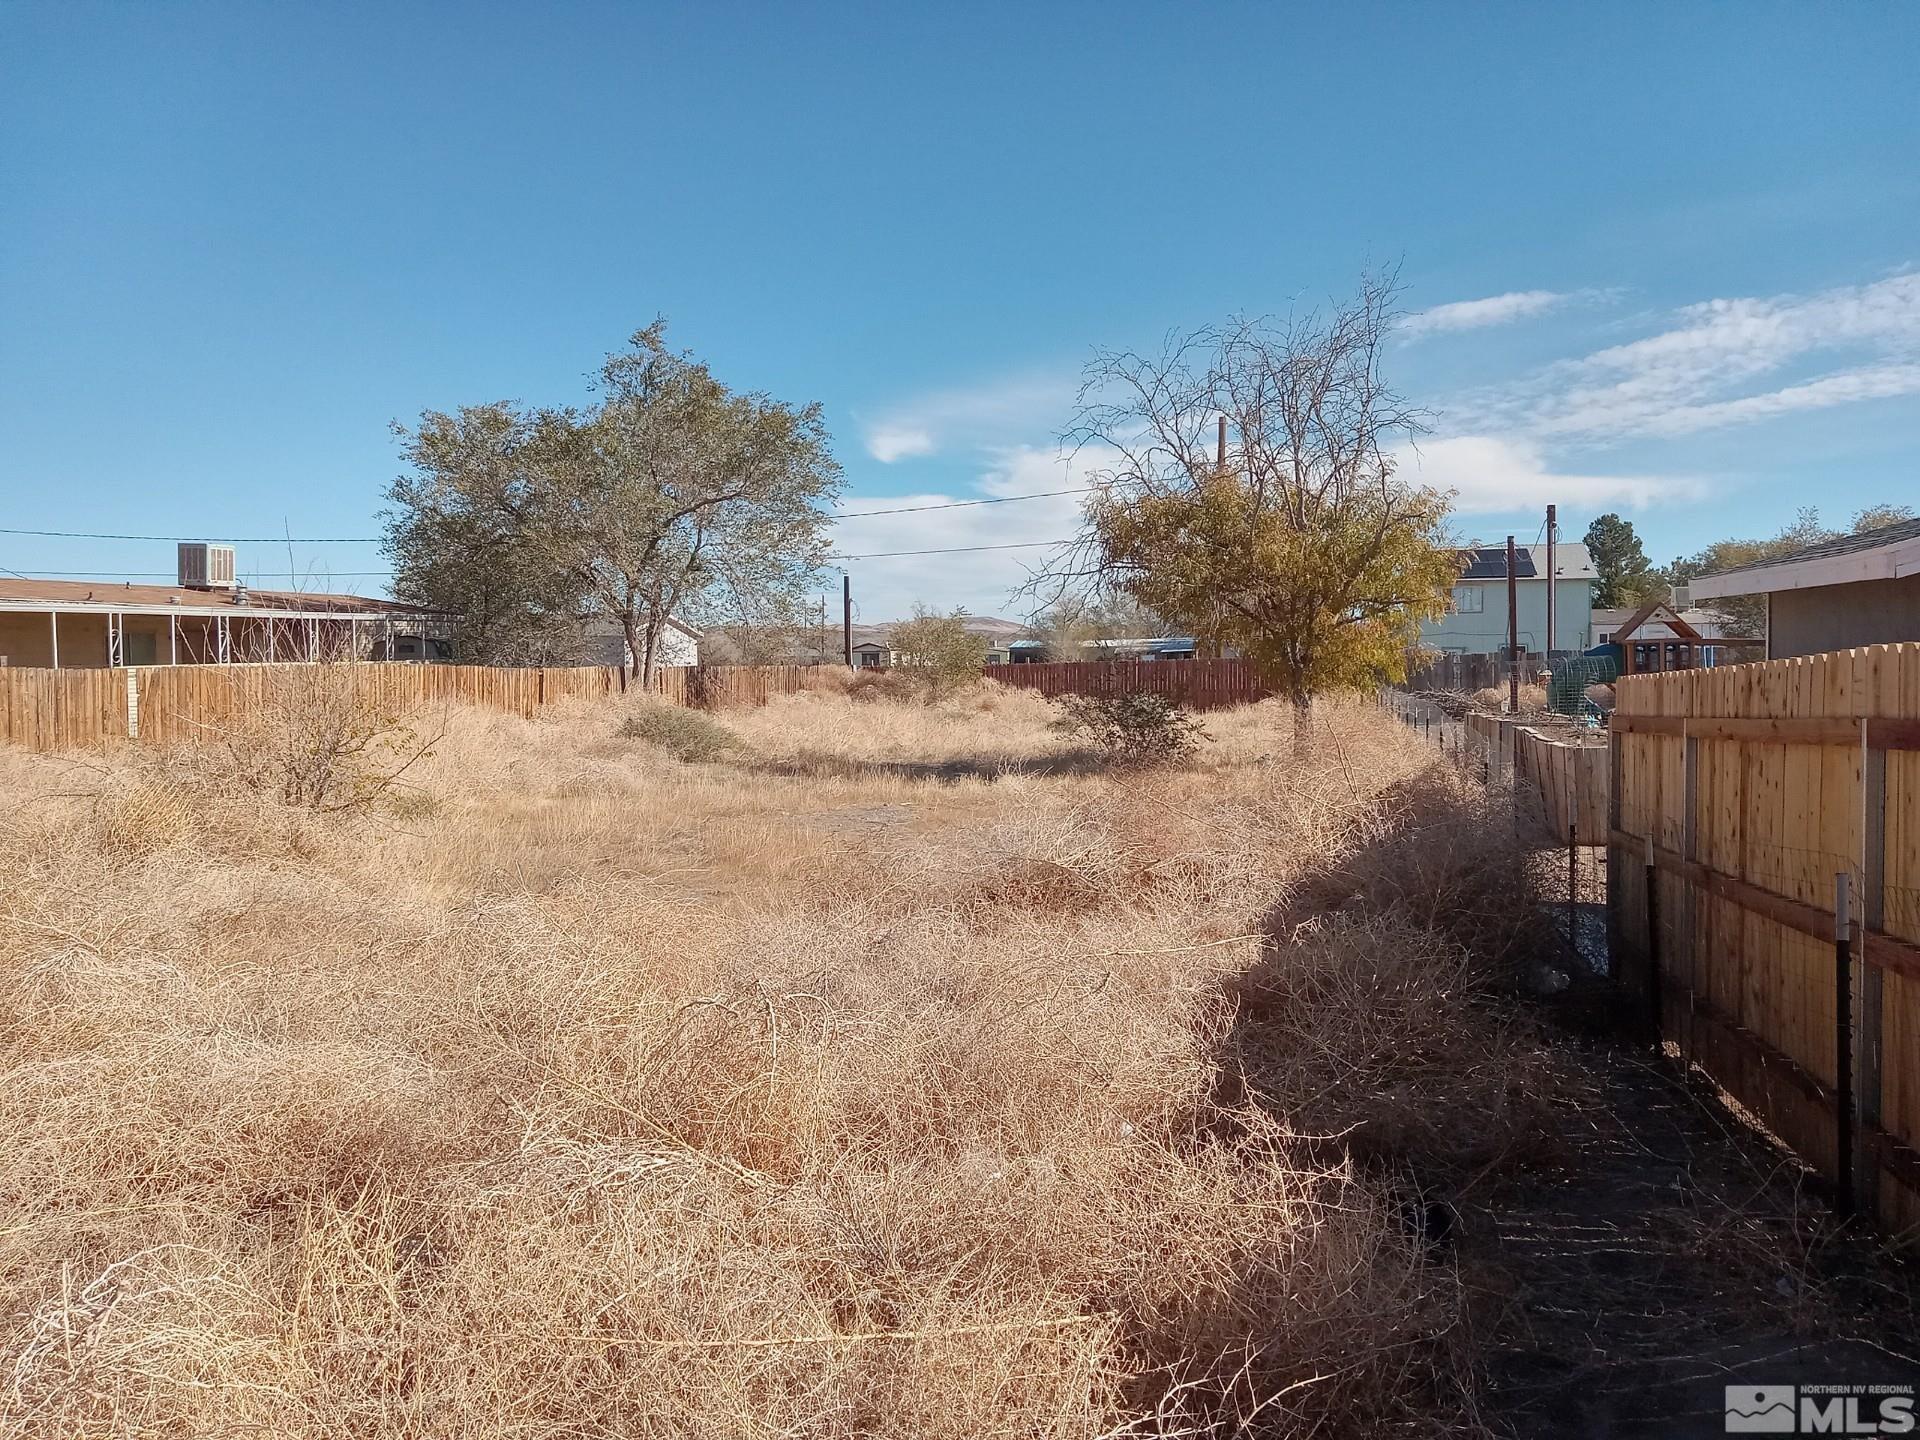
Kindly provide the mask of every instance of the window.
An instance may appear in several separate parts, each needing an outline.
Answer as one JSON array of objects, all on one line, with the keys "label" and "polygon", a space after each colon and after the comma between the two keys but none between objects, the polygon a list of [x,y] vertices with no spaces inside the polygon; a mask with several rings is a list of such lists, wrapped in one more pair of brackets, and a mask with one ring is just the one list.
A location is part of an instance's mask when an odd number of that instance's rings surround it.
[{"label": "window", "polygon": [[1452,594],[1452,608],[1455,613],[1471,614],[1484,612],[1484,590],[1481,586],[1464,585],[1454,587]]}]

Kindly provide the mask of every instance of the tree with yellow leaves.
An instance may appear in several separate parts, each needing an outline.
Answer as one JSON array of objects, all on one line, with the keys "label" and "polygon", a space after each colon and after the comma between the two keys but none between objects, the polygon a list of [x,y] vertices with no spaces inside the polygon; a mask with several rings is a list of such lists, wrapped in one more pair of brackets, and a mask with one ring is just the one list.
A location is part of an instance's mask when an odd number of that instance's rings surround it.
[{"label": "tree with yellow leaves", "polygon": [[1392,274],[1366,278],[1357,297],[1328,315],[1300,314],[1281,324],[1247,320],[1174,338],[1159,356],[1103,353],[1090,364],[1073,438],[1082,456],[1103,455],[1079,544],[1036,583],[1064,588],[1088,584],[1120,593],[1191,630],[1204,646],[1239,649],[1295,707],[1296,727],[1305,730],[1315,695],[1404,678],[1407,651],[1418,640],[1419,622],[1442,613],[1459,564],[1444,532],[1450,496],[1399,479],[1392,446],[1421,434],[1425,418],[1385,385],[1378,366],[1397,291]]}]

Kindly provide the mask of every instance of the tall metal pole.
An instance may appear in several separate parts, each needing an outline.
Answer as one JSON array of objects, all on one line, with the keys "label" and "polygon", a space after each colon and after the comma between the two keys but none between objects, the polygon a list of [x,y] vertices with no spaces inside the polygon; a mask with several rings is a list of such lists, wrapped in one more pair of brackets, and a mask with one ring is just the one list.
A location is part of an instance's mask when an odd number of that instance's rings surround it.
[{"label": "tall metal pole", "polygon": [[1551,653],[1556,646],[1557,584],[1556,551],[1557,525],[1556,506],[1550,503],[1546,509],[1546,572],[1547,576],[1546,609],[1546,641],[1543,647],[1550,667]]},{"label": "tall metal pole", "polygon": [[843,660],[848,669],[852,669],[851,620],[852,604],[850,574],[843,570]]},{"label": "tall metal pole", "polygon": [[1217,469],[1219,473],[1224,475],[1226,468],[1227,418],[1223,412],[1218,418],[1217,463]]},{"label": "tall metal pole", "polygon": [[1508,588],[1508,646],[1510,705],[1510,713],[1517,715],[1520,666],[1518,654],[1517,567],[1515,537],[1509,534],[1506,543],[1506,560]]}]

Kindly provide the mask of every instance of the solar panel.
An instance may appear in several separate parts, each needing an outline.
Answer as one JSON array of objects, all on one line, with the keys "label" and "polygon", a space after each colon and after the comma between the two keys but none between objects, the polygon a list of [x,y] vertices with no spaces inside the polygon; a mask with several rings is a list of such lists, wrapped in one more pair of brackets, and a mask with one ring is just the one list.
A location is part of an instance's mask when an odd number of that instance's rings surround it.
[{"label": "solar panel", "polygon": [[[1469,562],[1462,574],[1462,579],[1506,579],[1505,547],[1486,547],[1468,550]],[[1538,572],[1528,549],[1516,547],[1516,578],[1524,579],[1538,578]]]}]

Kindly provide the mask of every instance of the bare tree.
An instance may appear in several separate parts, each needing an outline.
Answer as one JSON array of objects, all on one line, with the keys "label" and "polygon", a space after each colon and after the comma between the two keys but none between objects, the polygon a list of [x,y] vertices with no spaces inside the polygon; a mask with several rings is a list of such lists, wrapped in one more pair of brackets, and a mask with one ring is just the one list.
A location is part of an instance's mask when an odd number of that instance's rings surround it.
[{"label": "bare tree", "polygon": [[1105,456],[1078,544],[1029,587],[1061,593],[1092,584],[1111,588],[1194,632],[1205,644],[1239,648],[1291,699],[1302,727],[1316,693],[1401,675],[1421,618],[1439,614],[1458,566],[1443,533],[1449,497],[1398,479],[1393,449],[1424,432],[1427,417],[1384,382],[1380,358],[1396,314],[1397,281],[1390,273],[1365,277],[1356,297],[1326,313],[1296,313],[1279,322],[1251,318],[1170,338],[1157,355],[1101,351],[1089,365],[1070,440],[1081,455]]}]

